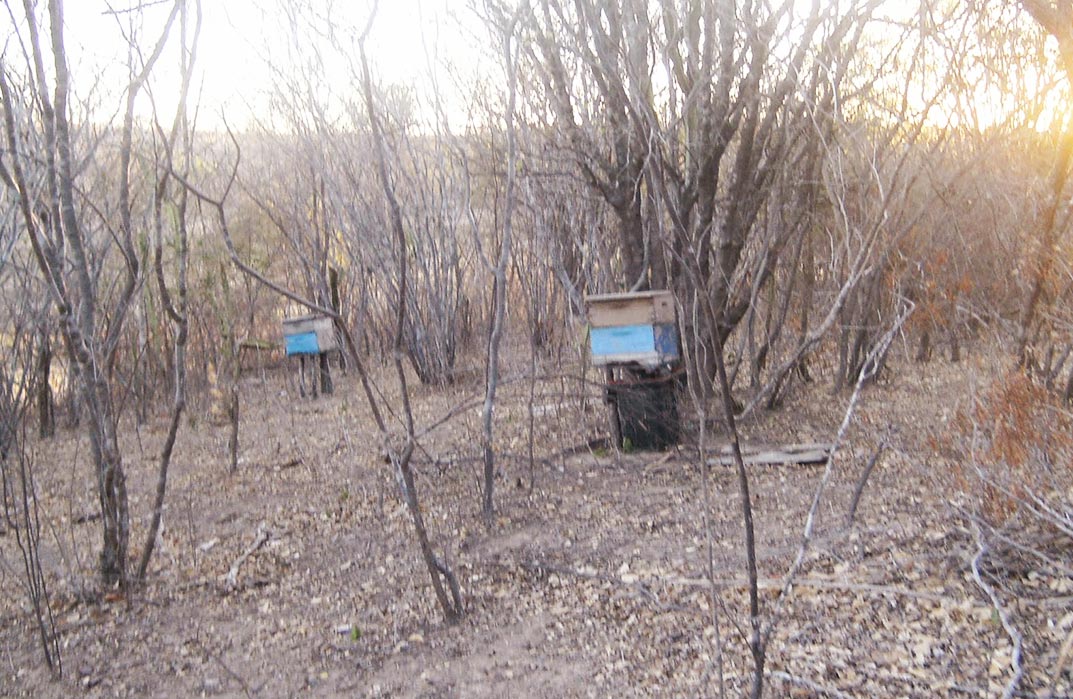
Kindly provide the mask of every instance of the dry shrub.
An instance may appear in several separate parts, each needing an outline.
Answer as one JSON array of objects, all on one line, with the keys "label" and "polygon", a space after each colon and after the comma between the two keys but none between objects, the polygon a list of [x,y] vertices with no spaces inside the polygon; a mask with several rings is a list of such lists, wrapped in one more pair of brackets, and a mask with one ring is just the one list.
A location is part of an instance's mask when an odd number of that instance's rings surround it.
[{"label": "dry shrub", "polygon": [[1013,371],[994,384],[969,409],[958,412],[941,445],[954,460],[951,474],[968,510],[992,527],[1004,527],[1019,519],[1022,525],[1029,523],[1020,514],[1051,529],[1063,529],[1073,511],[1071,507],[1073,475],[1073,416],[1055,396],[1020,371]]}]

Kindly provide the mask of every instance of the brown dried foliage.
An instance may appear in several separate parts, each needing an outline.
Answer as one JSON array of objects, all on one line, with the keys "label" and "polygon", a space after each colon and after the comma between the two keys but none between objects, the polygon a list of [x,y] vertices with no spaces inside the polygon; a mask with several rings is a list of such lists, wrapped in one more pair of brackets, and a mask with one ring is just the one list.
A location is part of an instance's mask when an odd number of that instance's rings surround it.
[{"label": "brown dried foliage", "polygon": [[1066,488],[1073,479],[1073,414],[1052,394],[1021,371],[1014,370],[995,383],[967,409],[958,411],[948,430],[938,441],[939,450],[954,458],[951,474],[955,488],[968,497],[977,514],[994,526],[1003,526],[1016,516],[1024,504],[1037,497],[1051,502],[1070,500]]}]

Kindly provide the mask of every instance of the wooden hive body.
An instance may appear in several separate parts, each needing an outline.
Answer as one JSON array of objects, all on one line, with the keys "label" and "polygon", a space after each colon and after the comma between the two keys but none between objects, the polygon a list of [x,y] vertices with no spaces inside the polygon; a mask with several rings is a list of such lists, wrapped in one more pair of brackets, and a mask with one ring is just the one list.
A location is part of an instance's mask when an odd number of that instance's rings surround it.
[{"label": "wooden hive body", "polygon": [[678,362],[680,355],[675,317],[675,302],[671,291],[647,291],[643,292],[595,295],[586,298],[590,329],[590,347],[593,363],[597,366],[635,363],[649,368]]},{"label": "wooden hive body", "polygon": [[332,319],[326,316],[312,315],[283,319],[283,331],[287,356],[308,354],[314,355],[339,349],[339,344]]}]

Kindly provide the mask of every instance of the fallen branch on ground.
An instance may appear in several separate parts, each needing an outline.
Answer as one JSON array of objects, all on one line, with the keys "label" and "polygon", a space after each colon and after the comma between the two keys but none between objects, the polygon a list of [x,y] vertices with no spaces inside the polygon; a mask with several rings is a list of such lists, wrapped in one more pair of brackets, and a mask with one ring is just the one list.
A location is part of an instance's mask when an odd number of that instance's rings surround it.
[{"label": "fallen branch on ground", "polygon": [[[539,561],[517,562],[494,562],[495,567],[506,568],[518,568],[531,573],[564,575],[576,578],[608,582],[637,590],[644,596],[661,606],[665,606],[653,590],[659,586],[707,588],[713,585],[721,589],[744,588],[749,582],[743,578],[718,578],[710,581],[706,578],[664,577],[654,577],[642,580],[633,575],[627,578],[594,570],[580,569]],[[804,587],[821,590],[841,591],[869,595],[890,595],[907,598],[955,604],[959,600],[937,593],[913,590],[901,587],[868,583],[853,583],[815,577],[803,577],[794,581],[793,587]],[[758,580],[758,590],[782,590],[784,581],[778,578],[763,578]]]},{"label": "fallen branch on ground", "polygon": [[780,671],[772,671],[770,676],[787,684],[796,685],[816,694],[834,697],[836,699],[850,699],[850,695],[844,693],[836,689],[824,686],[807,679],[799,677]]},{"label": "fallen branch on ground", "polygon": [[[596,580],[620,585],[634,590],[647,599],[662,610],[677,609],[677,606],[663,603],[658,596],[647,585],[636,580],[627,580],[621,577],[594,571],[590,572],[538,561],[531,561],[518,564],[521,569],[531,573],[564,575],[578,578]],[[498,564],[502,567],[506,568],[515,567],[509,564]]]},{"label": "fallen branch on ground", "polygon": [[1002,699],[1012,699],[1017,693],[1017,689],[1024,674],[1024,670],[1021,662],[1023,639],[1021,634],[1011,621],[1007,612],[994,588],[984,580],[980,570],[980,564],[988,549],[983,539],[983,534],[978,524],[974,522],[973,527],[977,544],[977,552],[971,562],[971,567],[974,581],[990,600],[1003,628],[1013,645],[1013,649],[1010,661],[1011,676],[1002,695]]},{"label": "fallen branch on ground", "polygon": [[225,585],[228,590],[233,590],[237,584],[237,577],[240,569],[247,559],[267,542],[269,538],[269,533],[266,523],[262,521],[259,526],[254,540],[246,550],[234,560],[225,578]]},{"label": "fallen branch on ground", "polygon": [[[852,583],[813,577],[802,577],[794,580],[791,587],[805,587],[822,590],[841,591],[874,595],[890,595],[938,602],[945,601],[956,604],[956,599],[936,593],[913,590],[901,587],[868,583]],[[707,579],[699,578],[673,578],[660,580],[660,582],[670,585],[694,587],[707,587],[711,584]],[[762,590],[782,590],[784,583],[783,579],[769,578],[758,580],[758,588]],[[747,586],[748,580],[742,579],[717,579],[713,581],[716,586],[722,588],[741,588]]]}]

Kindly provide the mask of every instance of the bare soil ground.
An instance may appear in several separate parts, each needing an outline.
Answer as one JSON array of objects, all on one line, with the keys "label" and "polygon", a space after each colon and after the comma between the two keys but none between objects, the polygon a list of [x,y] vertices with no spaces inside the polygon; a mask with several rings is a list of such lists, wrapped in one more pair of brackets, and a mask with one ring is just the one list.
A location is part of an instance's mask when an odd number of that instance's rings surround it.
[{"label": "bare soil ground", "polygon": [[[749,679],[747,604],[740,501],[733,469],[711,468],[708,528],[704,512],[704,475],[693,450],[621,454],[600,450],[563,454],[604,432],[604,413],[594,388],[583,406],[575,380],[542,380],[535,387],[534,466],[528,460],[529,383],[508,383],[496,418],[501,456],[495,521],[486,524],[478,514],[477,415],[470,410],[423,438],[419,487],[433,539],[459,575],[468,608],[464,620],[451,626],[442,622],[394,483],[354,377],[338,377],[334,396],[297,401],[290,376],[248,377],[243,387],[242,459],[236,475],[225,473],[226,427],[192,416],[183,424],[170,483],[165,525],[147,585],[128,597],[91,595],[99,525],[85,439],[75,431],[33,446],[41,503],[47,515],[46,561],[63,648],[64,677],[52,681],[44,670],[20,581],[20,560],[10,532],[0,537],[0,695],[30,697],[241,696],[570,697],[669,696],[738,695]],[[780,613],[768,657],[770,696],[937,697],[996,696],[1008,678],[1011,646],[991,605],[967,572],[976,544],[948,504],[954,495],[929,441],[974,389],[1002,371],[998,362],[974,355],[959,364],[900,365],[879,385],[866,390],[821,508],[816,544]],[[822,466],[763,466],[752,469],[764,611],[770,616],[787,564],[794,556]],[[1047,686],[1058,649],[1073,625],[1068,579],[1020,599],[1012,613],[1026,635],[1027,692]],[[742,427],[751,442],[784,443],[831,439],[849,398],[814,385],[794,394],[789,404]],[[165,421],[124,432],[136,548],[140,549]],[[475,383],[414,391],[419,425],[429,425],[480,390]],[[858,476],[882,437],[890,443],[866,489],[854,527],[844,527],[846,508]],[[238,569],[236,586],[227,585],[226,574],[261,531],[268,539]],[[1053,696],[1069,696],[1069,682],[1062,678]],[[716,589],[707,584],[710,557]]]}]

